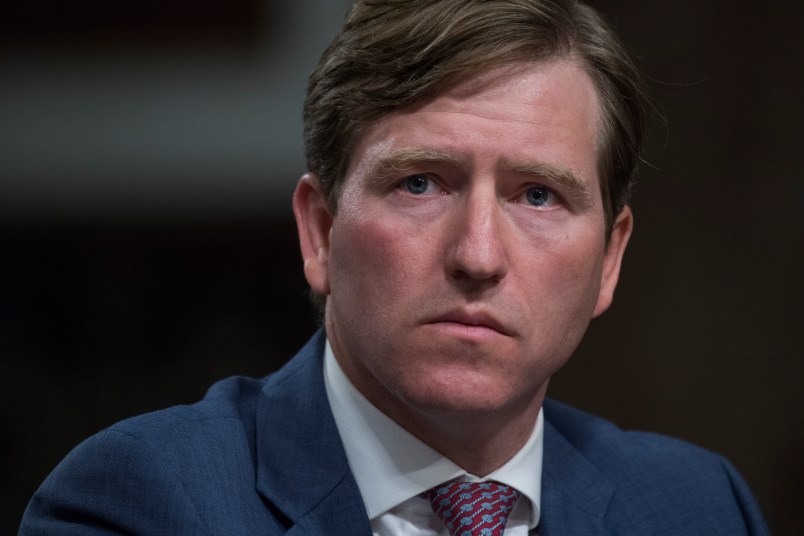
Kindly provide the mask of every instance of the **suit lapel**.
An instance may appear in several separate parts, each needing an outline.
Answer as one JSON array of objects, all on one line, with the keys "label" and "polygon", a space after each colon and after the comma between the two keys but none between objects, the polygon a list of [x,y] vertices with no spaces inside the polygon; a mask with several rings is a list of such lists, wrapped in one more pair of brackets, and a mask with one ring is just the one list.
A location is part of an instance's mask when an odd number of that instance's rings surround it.
[{"label": "suit lapel", "polygon": [[350,535],[372,534],[361,495],[351,472],[325,392],[322,369],[325,336],[320,330],[284,368],[268,378],[256,408],[255,453],[257,464],[257,491],[287,518],[291,525],[289,533]]},{"label": "suit lapel", "polygon": [[583,534],[587,536],[610,534],[605,519],[615,491],[615,486],[606,476],[602,474],[546,419],[545,430],[540,523],[538,535],[549,536],[572,534]]}]

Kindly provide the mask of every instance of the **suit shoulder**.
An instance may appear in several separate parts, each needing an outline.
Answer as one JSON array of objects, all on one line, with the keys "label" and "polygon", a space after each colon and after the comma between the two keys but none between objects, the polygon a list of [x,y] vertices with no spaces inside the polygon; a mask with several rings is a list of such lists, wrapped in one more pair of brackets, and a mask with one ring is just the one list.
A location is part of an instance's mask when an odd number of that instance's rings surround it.
[{"label": "suit shoulder", "polygon": [[[266,527],[272,523],[255,491],[254,411],[263,381],[244,378],[229,378],[214,385],[202,400],[192,405],[178,406],[126,419],[88,438],[69,453],[48,477],[33,497],[25,514],[20,534],[59,534],[88,533],[90,526],[105,526],[129,534],[209,534],[252,533],[247,527]],[[74,527],[79,520],[85,533]]]},{"label": "suit shoulder", "polygon": [[202,400],[188,405],[179,405],[143,414],[123,420],[111,426],[108,430],[140,436],[163,435],[172,431],[197,431],[217,421],[237,420],[250,429],[259,394],[264,384],[264,380],[242,377],[230,377],[215,383],[207,392]]},{"label": "suit shoulder", "polygon": [[[192,404],[176,406],[129,418],[115,424],[88,439],[85,443],[110,452],[126,447],[149,457],[157,457],[181,474],[192,475],[199,471],[215,468],[222,472],[231,471],[235,461],[252,466],[249,460],[253,460],[255,417],[256,408],[264,380],[241,377],[231,377],[218,382],[211,387],[202,400]],[[79,447],[72,456],[80,455],[82,451]]]},{"label": "suit shoulder", "polygon": [[685,441],[656,433],[636,431],[625,431],[608,421],[554,400],[546,400],[544,406],[545,420],[587,458],[605,467],[629,468],[635,470],[642,464],[654,465],[658,467],[675,466],[675,462],[683,460],[685,467],[708,466],[716,467],[718,471],[722,471],[723,458],[717,454]]},{"label": "suit shoulder", "polygon": [[566,475],[586,470],[611,483],[617,491],[609,514],[626,516],[619,521],[649,518],[662,519],[669,533],[685,533],[683,529],[691,527],[706,527],[696,532],[685,532],[689,534],[769,534],[761,512],[746,483],[728,460],[718,454],[684,441],[654,433],[624,431],[610,422],[553,400],[544,403],[545,427],[545,470]]},{"label": "suit shoulder", "polygon": [[192,404],[175,406],[129,418],[115,424],[89,438],[67,456],[68,460],[85,460],[90,463],[104,452],[111,456],[125,452],[141,461],[144,467],[151,461],[158,462],[186,480],[207,479],[215,472],[216,477],[237,474],[244,478],[252,471],[255,457],[255,412],[263,381],[232,376],[213,385],[202,400]]}]

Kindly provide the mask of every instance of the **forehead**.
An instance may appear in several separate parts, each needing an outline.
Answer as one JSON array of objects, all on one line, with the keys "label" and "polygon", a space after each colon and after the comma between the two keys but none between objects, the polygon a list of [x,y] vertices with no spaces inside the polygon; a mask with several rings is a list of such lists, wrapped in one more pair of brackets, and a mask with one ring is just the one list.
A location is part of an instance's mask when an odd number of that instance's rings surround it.
[{"label": "forehead", "polygon": [[529,62],[514,62],[498,65],[462,76],[450,79],[443,83],[427,98],[398,111],[412,111],[444,102],[462,102],[485,101],[494,104],[509,102],[530,106],[541,101],[545,104],[555,104],[559,99],[562,105],[571,104],[573,108],[585,108],[589,105],[597,106],[597,93],[591,78],[579,62],[572,59],[554,59]]},{"label": "forehead", "polygon": [[436,149],[454,154],[457,159],[469,160],[479,156],[527,162],[543,162],[560,164],[589,179],[597,177],[597,161],[600,115],[597,93],[592,80],[583,68],[568,59],[555,61],[505,64],[454,80],[428,98],[380,117],[363,130],[350,157],[348,178],[387,152],[407,148]]}]

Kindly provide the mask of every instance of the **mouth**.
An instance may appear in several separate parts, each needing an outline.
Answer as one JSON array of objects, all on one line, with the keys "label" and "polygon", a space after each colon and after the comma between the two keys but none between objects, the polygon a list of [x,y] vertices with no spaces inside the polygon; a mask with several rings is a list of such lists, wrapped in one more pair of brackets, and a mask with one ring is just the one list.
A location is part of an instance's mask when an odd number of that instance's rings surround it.
[{"label": "mouth", "polygon": [[470,312],[463,310],[454,310],[434,318],[426,322],[426,324],[472,336],[494,335],[513,336],[513,331],[507,327],[491,314],[484,312]]}]

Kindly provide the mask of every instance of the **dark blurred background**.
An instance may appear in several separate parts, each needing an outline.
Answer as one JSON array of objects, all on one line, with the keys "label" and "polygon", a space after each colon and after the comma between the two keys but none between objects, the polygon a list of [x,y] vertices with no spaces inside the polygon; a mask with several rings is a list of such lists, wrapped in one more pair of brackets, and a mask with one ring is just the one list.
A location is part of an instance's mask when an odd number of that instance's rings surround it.
[{"label": "dark blurred background", "polygon": [[[335,31],[348,2],[328,0],[280,1],[143,0],[114,2],[43,0],[0,4],[0,431],[0,534],[14,534],[26,502],[55,464],[82,439],[124,417],[199,399],[214,380],[232,374],[263,375],[279,367],[314,330],[290,208],[291,190],[304,168],[301,143],[301,107],[306,76]],[[655,120],[649,138],[650,155],[633,202],[637,222],[614,307],[593,325],[573,361],[552,381],[552,395],[612,420],[620,425],[675,435],[727,455],[750,482],[776,534],[800,534],[804,527],[804,420],[802,323],[804,118],[801,50],[804,10],[800,0],[766,2],[596,0],[643,65],[667,125]]]}]

